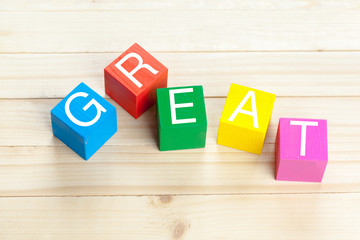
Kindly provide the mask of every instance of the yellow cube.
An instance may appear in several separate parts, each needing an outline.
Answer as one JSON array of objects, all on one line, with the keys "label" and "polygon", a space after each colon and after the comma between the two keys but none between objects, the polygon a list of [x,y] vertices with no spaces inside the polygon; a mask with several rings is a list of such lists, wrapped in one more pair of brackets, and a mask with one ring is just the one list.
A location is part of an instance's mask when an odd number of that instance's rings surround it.
[{"label": "yellow cube", "polygon": [[247,87],[235,84],[231,84],[224,108],[220,119],[217,142],[218,144],[257,154],[261,154],[266,134],[269,124],[276,95],[274,94]]}]

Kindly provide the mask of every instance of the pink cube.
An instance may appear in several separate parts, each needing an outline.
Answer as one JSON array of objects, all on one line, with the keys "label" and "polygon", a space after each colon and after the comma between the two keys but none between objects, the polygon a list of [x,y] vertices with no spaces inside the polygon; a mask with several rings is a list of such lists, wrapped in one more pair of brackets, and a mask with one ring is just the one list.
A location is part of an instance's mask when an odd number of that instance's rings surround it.
[{"label": "pink cube", "polygon": [[310,119],[280,118],[278,128],[276,140],[276,175],[275,179],[278,180],[293,181],[316,182],[321,182],[328,160],[327,133],[327,120]]}]

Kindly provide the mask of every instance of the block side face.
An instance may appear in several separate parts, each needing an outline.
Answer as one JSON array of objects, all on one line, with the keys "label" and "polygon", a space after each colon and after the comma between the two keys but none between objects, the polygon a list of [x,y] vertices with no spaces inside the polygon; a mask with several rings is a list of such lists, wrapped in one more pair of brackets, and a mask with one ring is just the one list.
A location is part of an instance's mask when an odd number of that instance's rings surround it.
[{"label": "block side face", "polygon": [[[113,73],[113,77],[116,79],[124,86],[136,96],[146,89],[150,87],[158,78],[164,75],[164,73],[168,71],[168,69],[149,53],[145,50],[139,45],[135,43],[115,60],[109,64],[107,68],[111,69]],[[138,86],[131,80],[125,75],[123,71],[131,72],[138,67],[139,63],[143,66],[146,64],[147,67],[142,67],[132,75],[137,80],[141,83],[141,87]],[[140,62],[135,55],[141,57]],[[121,64],[117,65],[121,60],[125,61]],[[155,70],[150,71],[149,68],[153,69]]]},{"label": "block side face", "polygon": [[136,113],[137,117],[140,116],[150,108],[156,103],[157,96],[156,91],[159,88],[166,88],[167,86],[167,71],[163,73],[164,74],[154,81],[152,85],[137,96],[136,101]]},{"label": "block side face", "polygon": [[261,154],[265,138],[265,133],[258,132],[254,131],[231,124],[227,122],[220,121],[217,140],[218,144],[230,147],[244,151],[257,154]]},{"label": "block side face", "polygon": [[204,148],[206,143],[206,126],[181,126],[183,127],[169,128],[161,128],[159,132],[159,146],[161,151],[177,150],[186,149],[200,148]]},{"label": "block side face", "polygon": [[[283,159],[306,160],[319,161],[328,162],[327,130],[327,124],[326,120],[312,119],[286,118],[281,118],[280,121],[281,130],[280,134],[281,138],[281,158]],[[301,154],[302,125],[292,125],[293,123],[304,122],[318,123],[318,126],[306,126],[306,139],[304,151],[304,155]]]},{"label": "block side face", "polygon": [[275,179],[277,179],[278,174],[279,170],[280,160],[280,144],[281,146],[280,139],[280,122],[279,122],[276,136],[275,145]]},{"label": "block side face", "polygon": [[84,139],[71,128],[67,125],[60,119],[52,112],[51,113],[51,118],[52,130],[55,137],[56,137],[60,140],[71,149],[80,156],[85,159],[86,158],[85,153]]},{"label": "block side face", "polygon": [[110,97],[125,110],[131,115],[136,118],[137,118],[136,106],[136,96],[123,85],[113,76],[114,74],[112,70],[108,68],[107,67],[104,71],[105,81],[105,90],[106,94]]},{"label": "block side face", "polygon": [[326,162],[321,161],[301,160],[294,160],[280,159],[280,163],[277,175],[276,180],[290,181],[313,182],[321,182],[325,171],[326,166]]},{"label": "block side face", "polygon": [[161,131],[160,122],[159,109],[159,105],[157,101],[156,103],[156,110],[157,122],[157,126],[158,146],[160,149],[160,143]]},{"label": "block side face", "polygon": [[111,112],[111,115],[108,116],[100,126],[91,133],[87,139],[85,139],[85,159],[87,160],[105,144],[117,131],[117,119],[116,110]]},{"label": "block side face", "polygon": [[[252,130],[264,133],[267,131],[271,117],[276,95],[255,89],[235,84],[231,84],[230,88],[223,111],[221,118],[221,121],[238,126]],[[257,127],[256,124],[256,120],[250,113],[256,113],[257,117]],[[241,112],[235,113],[240,109],[248,113],[248,114]],[[244,105],[241,108],[241,103]],[[232,115],[234,118],[232,119]]]}]

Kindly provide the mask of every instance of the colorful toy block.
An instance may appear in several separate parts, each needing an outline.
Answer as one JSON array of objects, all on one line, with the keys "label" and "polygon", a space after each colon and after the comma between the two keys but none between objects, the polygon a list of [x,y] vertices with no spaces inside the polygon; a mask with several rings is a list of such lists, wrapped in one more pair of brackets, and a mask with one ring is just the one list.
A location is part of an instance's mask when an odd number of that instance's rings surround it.
[{"label": "colorful toy block", "polygon": [[257,154],[261,154],[266,134],[269,124],[276,95],[255,89],[235,84],[231,84],[224,108],[222,113],[219,125],[217,141],[218,144]]},{"label": "colorful toy block", "polygon": [[310,119],[280,118],[278,128],[275,147],[276,147],[276,180],[315,182],[321,182],[325,171],[328,160],[327,133],[327,120]]},{"label": "colorful toy block", "polygon": [[159,145],[160,151],[197,148],[201,148],[205,147],[207,126],[207,122],[204,98],[203,90],[202,86],[190,86],[188,87],[178,87],[157,89],[157,107],[158,125]]},{"label": "colorful toy block", "polygon": [[105,87],[105,92],[116,102],[135,118],[137,118],[148,109],[156,102],[156,88],[167,88],[167,83],[168,69],[157,60],[140,46],[135,43],[115,60],[104,69]]},{"label": "colorful toy block", "polygon": [[116,108],[86,85],[81,83],[73,90],[58,104],[51,110],[51,118],[53,134],[74,151],[87,161],[117,130],[117,125]]}]

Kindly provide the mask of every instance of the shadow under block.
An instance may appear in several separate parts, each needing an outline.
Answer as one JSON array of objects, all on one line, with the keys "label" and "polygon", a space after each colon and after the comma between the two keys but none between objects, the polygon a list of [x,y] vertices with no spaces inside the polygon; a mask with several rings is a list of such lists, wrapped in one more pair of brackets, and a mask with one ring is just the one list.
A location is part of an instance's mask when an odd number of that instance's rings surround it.
[{"label": "shadow under block", "polygon": [[156,101],[156,88],[167,88],[167,83],[168,69],[157,60],[140,46],[136,43],[128,49],[104,69],[105,89],[106,94],[112,98],[116,102],[135,118],[137,118],[152,106]]},{"label": "shadow under block", "polygon": [[276,95],[255,89],[235,84],[231,84],[230,88],[220,120],[217,141],[218,144],[257,154],[261,154],[265,138],[271,117]]},{"label": "shadow under block", "polygon": [[159,147],[161,151],[197,148],[201,148],[205,147],[206,140],[207,124],[204,96],[202,86],[191,86],[187,87],[178,87],[157,89],[157,113],[158,125]]},{"label": "shadow under block", "polygon": [[116,108],[86,85],[82,82],[72,91],[58,104],[51,110],[51,118],[53,134],[74,151],[87,161],[108,139],[110,139],[117,130],[117,123]]},{"label": "shadow under block", "polygon": [[313,182],[321,182],[325,171],[328,160],[327,127],[327,120],[309,119],[280,118],[277,133],[275,147],[276,157],[276,180]]}]

